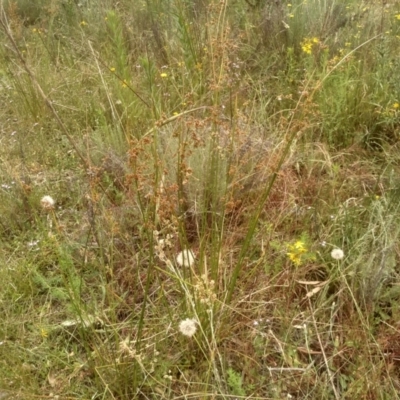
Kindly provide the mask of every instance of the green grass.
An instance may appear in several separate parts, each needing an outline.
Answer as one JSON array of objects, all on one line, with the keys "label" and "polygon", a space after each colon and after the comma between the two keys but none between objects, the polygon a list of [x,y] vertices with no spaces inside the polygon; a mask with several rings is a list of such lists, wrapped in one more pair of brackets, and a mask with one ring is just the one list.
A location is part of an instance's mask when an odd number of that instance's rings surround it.
[{"label": "green grass", "polygon": [[[42,0],[38,2],[1,0],[0,101],[0,278],[3,284],[0,293],[0,399],[284,399],[400,399],[399,263],[400,189],[399,167],[400,89],[400,8],[397,2],[297,0],[293,2],[187,0],[101,1]],[[179,324],[184,320],[197,331],[191,336],[181,333]],[[336,261],[331,255],[333,249],[343,249],[344,257]],[[43,207],[43,196],[51,196],[56,202]]]}]

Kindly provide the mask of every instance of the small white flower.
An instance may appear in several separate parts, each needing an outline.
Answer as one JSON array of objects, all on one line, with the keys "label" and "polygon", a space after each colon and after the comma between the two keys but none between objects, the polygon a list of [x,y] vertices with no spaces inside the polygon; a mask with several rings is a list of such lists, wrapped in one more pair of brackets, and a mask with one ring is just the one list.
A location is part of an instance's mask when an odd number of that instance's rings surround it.
[{"label": "small white flower", "polygon": [[40,202],[43,209],[51,209],[53,208],[55,204],[55,200],[50,196],[47,195],[43,197],[42,198]]},{"label": "small white flower", "polygon": [[194,264],[195,260],[195,257],[193,252],[191,251],[193,250],[186,249],[177,254],[176,261],[178,265],[182,267],[182,266],[189,267]]},{"label": "small white flower", "polygon": [[196,320],[188,318],[186,319],[181,321],[179,325],[179,329],[182,334],[186,336],[191,337],[196,333],[197,328],[197,324]]},{"label": "small white flower", "polygon": [[344,258],[344,253],[342,249],[336,248],[331,251],[331,257],[336,260],[340,260]]}]

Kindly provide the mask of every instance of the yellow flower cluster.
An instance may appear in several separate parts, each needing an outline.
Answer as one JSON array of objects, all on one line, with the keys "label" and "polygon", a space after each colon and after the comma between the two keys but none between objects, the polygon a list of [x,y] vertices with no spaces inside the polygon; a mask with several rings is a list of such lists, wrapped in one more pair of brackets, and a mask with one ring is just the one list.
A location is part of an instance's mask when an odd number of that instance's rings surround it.
[{"label": "yellow flower cluster", "polygon": [[303,241],[299,240],[300,241],[297,241],[293,244],[288,246],[289,251],[287,254],[288,258],[297,266],[300,266],[302,262],[302,258],[303,254],[307,253],[307,247],[306,249],[305,244]]},{"label": "yellow flower cluster", "polygon": [[312,50],[314,46],[315,45],[319,43],[320,43],[319,39],[315,37],[311,38],[305,38],[301,43],[301,47],[304,53],[305,52],[307,54],[312,54]]}]

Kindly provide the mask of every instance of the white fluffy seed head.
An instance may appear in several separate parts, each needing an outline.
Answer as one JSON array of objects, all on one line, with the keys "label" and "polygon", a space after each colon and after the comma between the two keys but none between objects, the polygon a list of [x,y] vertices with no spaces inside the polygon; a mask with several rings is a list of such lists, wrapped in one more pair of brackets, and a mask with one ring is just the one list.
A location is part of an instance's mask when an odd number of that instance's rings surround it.
[{"label": "white fluffy seed head", "polygon": [[43,197],[42,198],[40,202],[40,203],[43,209],[50,210],[48,209],[53,209],[55,204],[55,201],[51,196],[47,195]]},{"label": "white fluffy seed head", "polygon": [[177,254],[176,261],[179,266],[189,267],[194,264],[195,260],[195,257],[193,252],[189,249],[186,249]]},{"label": "white fluffy seed head", "polygon": [[331,251],[331,257],[336,260],[340,260],[344,258],[344,253],[342,249],[336,248]]},{"label": "white fluffy seed head", "polygon": [[191,337],[196,333],[197,329],[197,324],[196,320],[188,318],[186,319],[181,321],[179,325],[179,331],[184,335],[188,337]]}]

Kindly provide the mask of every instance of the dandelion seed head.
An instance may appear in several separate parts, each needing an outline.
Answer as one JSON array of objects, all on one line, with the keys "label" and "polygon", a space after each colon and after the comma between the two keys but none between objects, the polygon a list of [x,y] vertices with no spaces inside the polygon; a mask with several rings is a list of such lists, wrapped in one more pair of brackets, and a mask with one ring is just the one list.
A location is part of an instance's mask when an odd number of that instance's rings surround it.
[{"label": "dandelion seed head", "polygon": [[342,249],[336,248],[331,251],[331,257],[336,260],[340,260],[344,258],[344,253]]},{"label": "dandelion seed head", "polygon": [[176,261],[178,265],[182,267],[182,266],[189,267],[194,264],[195,260],[195,257],[193,252],[189,249],[186,249],[177,254]]},{"label": "dandelion seed head", "polygon": [[40,202],[40,203],[43,209],[48,209],[46,210],[52,209],[54,208],[55,202],[55,201],[51,196],[47,195],[43,197],[42,198]]},{"label": "dandelion seed head", "polygon": [[196,333],[197,329],[197,324],[196,320],[188,318],[186,319],[181,321],[179,325],[179,329],[182,334],[188,337],[191,337]]}]

